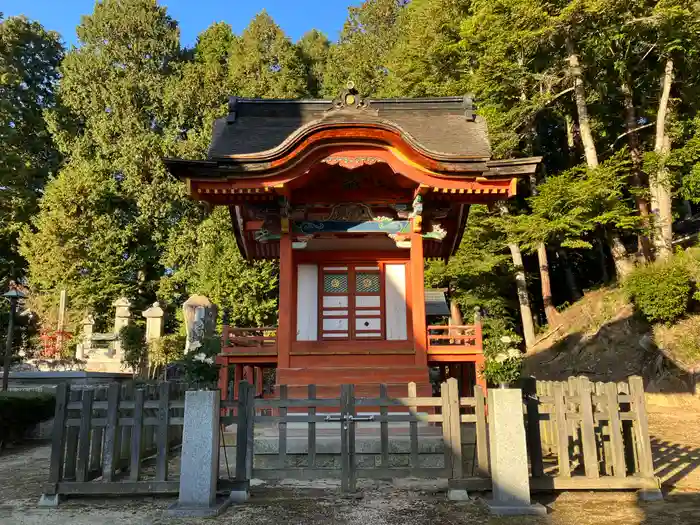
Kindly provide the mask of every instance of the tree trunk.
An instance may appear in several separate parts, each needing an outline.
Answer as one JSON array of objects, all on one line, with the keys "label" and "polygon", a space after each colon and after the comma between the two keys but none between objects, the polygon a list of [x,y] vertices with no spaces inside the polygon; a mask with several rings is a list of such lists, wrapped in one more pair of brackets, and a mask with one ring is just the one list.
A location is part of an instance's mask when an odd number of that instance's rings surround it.
[{"label": "tree trunk", "polygon": [[[636,109],[634,103],[632,90],[629,81],[626,79],[621,82],[621,88],[624,98],[625,117],[628,143],[630,150],[630,155],[632,162],[632,186],[636,188],[635,199],[636,205],[646,231],[649,231],[650,227],[649,215],[651,211],[649,203],[645,196],[640,193],[647,185],[647,179],[643,169],[643,156],[637,131],[633,131],[637,126]],[[638,234],[638,248],[647,263],[652,259],[652,251],[651,242],[646,232]]]},{"label": "tree trunk", "polygon": [[535,328],[529,298],[521,251],[516,243],[509,243],[508,246],[511,252],[513,262],[515,269],[515,276],[516,286],[519,303],[524,336],[526,345],[528,349],[534,345],[535,339]]},{"label": "tree trunk", "polygon": [[541,243],[538,247],[537,252],[540,272],[541,288],[544,307],[547,322],[550,327],[554,325],[558,316],[558,313],[553,303],[551,287],[551,282],[548,261],[548,255],[544,243]]},{"label": "tree trunk", "polygon": [[558,249],[557,255],[564,270],[566,282],[571,294],[570,294],[573,301],[579,300],[582,296],[579,290],[575,276],[569,264],[568,259],[566,252],[562,249]]},{"label": "tree trunk", "polygon": [[[597,168],[599,164],[596,147],[593,138],[591,130],[586,101],[582,72],[578,55],[576,51],[572,40],[568,36],[566,39],[566,47],[568,55],[569,69],[574,81],[574,85],[575,101],[579,123],[580,133],[587,165],[591,169]],[[619,235],[616,233],[610,236],[610,248],[615,260],[615,266],[616,270],[623,269],[630,265],[626,249],[624,245],[620,240]],[[618,273],[620,277],[627,275]]]},{"label": "tree trunk", "polygon": [[659,169],[650,178],[649,186],[651,195],[652,208],[655,218],[654,244],[659,258],[664,259],[668,258],[672,252],[672,200],[669,173],[665,165],[671,146],[670,139],[666,129],[666,125],[669,109],[670,92],[674,75],[672,59],[668,57],[661,81],[661,95],[657,114],[655,146],[654,150],[658,157]]},{"label": "tree trunk", "polygon": [[567,113],[566,112],[565,117],[567,137],[568,154],[569,162],[569,167],[573,166],[577,163],[576,142],[574,128],[574,121],[572,116]]},{"label": "tree trunk", "polygon": [[604,248],[605,240],[604,238],[599,238],[595,244],[597,245],[598,249],[601,266],[601,277],[604,283],[608,283],[610,281],[610,277],[608,271],[606,255]]},{"label": "tree trunk", "polygon": [[609,244],[611,251],[617,276],[624,279],[634,268],[634,264],[630,261],[625,247],[618,233],[614,231],[610,231],[608,234]]},{"label": "tree trunk", "polygon": [[597,167],[599,163],[595,143],[592,135],[587,108],[582,72],[578,55],[571,39],[567,36],[566,45],[570,72],[573,78],[574,86],[575,102],[578,116],[579,128],[585,156],[587,164],[591,168]]},{"label": "tree trunk", "polygon": [[[545,244],[541,243],[538,247],[537,251],[540,275],[541,289],[544,308],[548,326],[553,326],[556,320],[558,313],[553,304],[552,295],[550,274],[548,260],[548,256]],[[534,173],[530,175],[530,189],[533,196],[537,195],[537,178]]]}]

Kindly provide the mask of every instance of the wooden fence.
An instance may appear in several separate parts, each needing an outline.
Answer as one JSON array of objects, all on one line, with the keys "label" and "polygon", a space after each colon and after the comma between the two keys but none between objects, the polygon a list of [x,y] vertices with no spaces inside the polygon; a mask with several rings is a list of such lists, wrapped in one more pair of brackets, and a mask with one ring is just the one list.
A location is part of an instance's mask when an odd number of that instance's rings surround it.
[{"label": "wooden fence", "polygon": [[173,456],[172,451],[181,444],[184,412],[184,386],[178,383],[163,383],[134,388],[133,383],[121,385],[115,383],[106,387],[71,389],[64,383],[56,388],[56,407],[50,464],[49,481],[43,490],[46,495],[136,494],[178,493],[179,482],[170,475],[169,462]]},{"label": "wooden fence", "polygon": [[[388,385],[378,385],[379,397],[356,397],[354,385],[341,385],[339,397],[319,399],[316,394],[317,385],[309,385],[306,399],[289,399],[287,386],[280,386],[278,399],[255,399],[247,393],[251,386],[242,382],[240,400],[224,402],[223,408],[248,416],[238,419],[237,479],[243,464],[249,465],[249,475],[259,479],[295,479],[340,478],[343,490],[354,491],[357,478],[390,479],[406,477],[461,478],[466,474],[488,476],[488,457],[484,391],[478,386],[474,398],[459,398],[457,379],[450,379],[441,385],[441,397],[418,397],[415,383],[409,383],[406,397],[388,397]],[[253,438],[252,428],[242,429],[248,422],[252,425],[273,424],[277,429],[277,452],[273,462],[265,466],[253,466],[252,458],[245,453],[251,454],[253,449],[246,437]],[[319,434],[316,426],[320,423],[337,423],[340,441],[340,453],[330,454],[319,449]],[[378,448],[370,447],[371,450],[356,451],[356,426],[369,422],[378,430]],[[431,438],[433,442],[432,452],[434,456],[436,437],[444,458],[441,465],[421,465],[421,441]],[[306,436],[295,436],[304,440],[303,454],[291,451],[288,424],[294,422],[307,427]],[[393,437],[390,444],[390,425],[401,424],[408,427],[408,440]],[[427,436],[419,434],[419,423],[428,423],[430,428],[438,430]],[[471,442],[463,437],[464,423],[473,425],[475,431],[465,433],[475,438]],[[394,460],[398,456],[406,456],[407,461],[398,466]],[[371,462],[358,462],[359,455],[370,456]],[[306,456],[301,459],[289,460],[292,454]],[[327,461],[330,455],[336,455],[338,461]],[[399,441],[403,441],[407,445],[403,451]]]},{"label": "wooden fence", "polygon": [[568,382],[526,381],[524,387],[527,436],[532,480],[530,485],[535,489],[605,489],[658,488],[654,474],[643,383],[641,377],[630,377],[628,382],[616,383],[592,383],[585,377],[570,377]]}]

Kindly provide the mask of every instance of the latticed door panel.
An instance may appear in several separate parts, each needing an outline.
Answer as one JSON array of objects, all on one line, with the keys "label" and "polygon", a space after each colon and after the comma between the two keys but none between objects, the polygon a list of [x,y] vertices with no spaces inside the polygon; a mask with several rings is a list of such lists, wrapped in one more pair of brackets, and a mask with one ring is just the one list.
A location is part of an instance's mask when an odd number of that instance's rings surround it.
[{"label": "latticed door panel", "polygon": [[334,266],[322,266],[320,289],[320,318],[321,336],[323,340],[376,339],[384,339],[384,322],[382,294],[383,290],[383,278],[379,266],[362,265]]}]

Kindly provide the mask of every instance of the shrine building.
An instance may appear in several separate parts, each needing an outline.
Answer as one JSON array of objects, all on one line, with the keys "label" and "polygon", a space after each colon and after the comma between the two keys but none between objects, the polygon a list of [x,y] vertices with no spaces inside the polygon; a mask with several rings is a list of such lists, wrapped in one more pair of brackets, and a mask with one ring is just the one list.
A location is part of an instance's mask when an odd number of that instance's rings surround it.
[{"label": "shrine building", "polygon": [[230,98],[228,115],[216,121],[207,160],[165,159],[171,173],[185,182],[191,198],[229,208],[232,233],[245,260],[279,259],[279,312],[277,326],[253,328],[223,327],[221,386],[225,397],[229,383],[229,365],[233,365],[236,382],[255,371],[260,390],[260,367],[276,368],[276,384],[302,388],[305,396],[307,385],[336,386],[345,383],[364,385],[416,383],[420,395],[430,395],[429,368],[447,364],[463,368],[463,377],[482,383],[478,370],[483,360],[480,324],[433,326],[427,324],[423,265],[426,259],[448,260],[458,249],[468,218],[470,205],[494,203],[515,196],[518,178],[535,172],[540,158],[492,160],[486,124],[475,112],[469,97],[417,99],[362,99],[350,83],[336,100],[286,100]]}]

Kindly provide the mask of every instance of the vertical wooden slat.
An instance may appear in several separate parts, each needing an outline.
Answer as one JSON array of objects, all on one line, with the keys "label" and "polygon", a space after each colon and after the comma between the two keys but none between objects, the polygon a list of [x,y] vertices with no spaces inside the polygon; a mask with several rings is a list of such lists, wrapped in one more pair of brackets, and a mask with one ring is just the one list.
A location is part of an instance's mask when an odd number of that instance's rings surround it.
[{"label": "vertical wooden slat", "polygon": [[[279,443],[278,445],[279,449],[278,455],[279,461],[279,468],[284,469],[286,468],[287,458],[287,422],[288,408],[285,406],[281,406],[279,410],[280,420],[278,425]],[[280,385],[280,400],[283,402],[288,400],[288,385]]]},{"label": "vertical wooden slat", "polygon": [[351,416],[347,423],[348,427],[348,431],[349,473],[349,492],[356,492],[356,463],[355,459],[356,441],[356,424],[353,418],[356,416],[355,405],[355,385],[348,385],[347,406],[347,413]]},{"label": "vertical wooden slat", "polygon": [[642,378],[637,376],[629,377],[630,393],[632,397],[632,405],[635,415],[634,427],[635,441],[639,463],[640,475],[649,478],[653,477],[654,470],[651,443],[649,432],[643,382]]},{"label": "vertical wooden slat", "polygon": [[475,397],[476,429],[476,447],[477,471],[479,476],[488,476],[489,472],[488,443],[486,413],[486,404],[485,395],[482,387],[477,385],[474,390]]},{"label": "vertical wooden slat", "polygon": [[[122,425],[120,432],[120,457],[119,466],[128,466],[129,464],[131,448],[131,426],[127,425]],[[129,401],[133,400],[134,388],[134,382],[128,382],[122,386],[122,392],[121,401]],[[124,411],[120,411],[120,417],[125,417]]]},{"label": "vertical wooden slat", "polygon": [[65,426],[67,413],[66,408],[69,396],[69,388],[67,384],[63,383],[57,386],[55,395],[56,399],[51,451],[48,483],[56,485],[62,478],[64,459],[66,428]]},{"label": "vertical wooden slat", "polygon": [[310,404],[308,412],[309,416],[308,431],[308,464],[309,468],[314,469],[316,466],[316,426],[315,419],[317,411],[315,405],[311,406],[311,403],[314,403],[316,399],[316,385],[308,385],[308,397]]},{"label": "vertical wooden slat", "polygon": [[[579,464],[583,464],[582,455],[582,450],[580,445],[579,428],[579,423],[577,420],[568,418],[569,435],[571,436],[572,450],[573,457],[578,459]],[[578,397],[578,377],[570,376],[567,381],[567,386],[564,390],[567,392],[568,400],[565,405],[568,412],[575,412],[577,408],[575,399]]]},{"label": "vertical wooden slat", "polygon": [[[612,457],[609,428],[609,421],[600,419],[598,428],[600,443],[602,463],[602,470],[605,475],[612,475]],[[595,382],[595,392],[598,397],[605,399],[605,383],[601,382]],[[608,403],[602,400],[599,404],[599,411],[605,411]]]},{"label": "vertical wooden slat", "polygon": [[133,425],[131,432],[131,443],[129,477],[131,481],[139,481],[140,474],[142,437],[143,435],[142,431],[143,427],[144,409],[145,393],[143,389],[136,389],[134,396]]},{"label": "vertical wooden slat", "polygon": [[166,481],[168,476],[168,467],[169,449],[167,440],[168,436],[169,414],[169,383],[164,382],[159,385],[159,397],[158,420],[156,443],[157,448],[156,467],[156,481]]},{"label": "vertical wooden slat", "polygon": [[[409,412],[413,419],[409,423],[410,455],[410,464],[412,468],[419,468],[419,450],[418,435],[417,408],[416,406],[409,407]],[[417,388],[415,382],[408,382],[408,397],[414,400],[417,396]]]},{"label": "vertical wooden slat", "polygon": [[451,428],[450,433],[452,443],[453,463],[452,461],[453,469],[453,479],[461,479],[463,476],[463,464],[461,440],[461,420],[459,395],[458,386],[458,382],[454,377],[447,380],[448,389],[450,412],[450,424]]},{"label": "vertical wooden slat", "polygon": [[[638,461],[636,447],[633,445],[635,440],[633,426],[634,422],[630,420],[621,420],[622,436],[624,453],[627,472],[638,472]],[[618,382],[617,386],[619,395],[630,395],[630,391],[629,384],[625,382]],[[620,413],[630,413],[633,403],[626,402],[624,403],[620,402]]]},{"label": "vertical wooden slat", "polygon": [[598,452],[595,439],[595,425],[592,401],[591,397],[592,393],[591,383],[587,377],[579,377],[578,393],[580,397],[580,405],[582,444],[583,458],[586,478],[599,478],[599,473]]},{"label": "vertical wooden slat", "polygon": [[237,424],[236,456],[235,471],[235,478],[239,481],[243,481],[247,479],[246,474],[247,456],[248,446],[247,442],[248,436],[248,425],[252,424],[248,417],[248,404],[252,401],[249,399],[251,391],[247,382],[243,381],[239,385],[236,416]]},{"label": "vertical wooden slat", "polygon": [[[69,480],[74,480],[76,477],[76,465],[78,441],[79,430],[79,426],[69,426],[66,430],[66,445],[65,462],[63,478]],[[69,394],[69,402],[80,402],[83,390],[71,390]],[[78,418],[82,418],[82,413],[79,408],[78,410],[68,410],[68,419]]]},{"label": "vertical wooden slat", "polygon": [[92,419],[92,408],[94,396],[94,390],[91,389],[82,391],[81,413],[78,442],[76,481],[81,482],[87,481],[88,475],[88,470],[90,454],[90,434]]},{"label": "vertical wooden slat", "polygon": [[[548,449],[549,453],[556,453],[557,441],[555,428],[554,411],[554,404],[550,402],[545,405],[547,410],[548,416],[546,422],[548,441]],[[544,395],[551,398],[553,397],[553,383],[550,381],[544,381],[542,385]]]},{"label": "vertical wooden slat", "polygon": [[542,438],[540,430],[539,402],[536,394],[537,390],[536,382],[535,378],[525,378],[523,391],[526,397],[527,419],[527,432],[526,436],[531,468],[531,477],[541,477],[543,474]]},{"label": "vertical wooden slat", "polygon": [[626,469],[624,455],[624,449],[622,439],[622,432],[619,414],[617,386],[615,383],[608,383],[605,387],[606,398],[609,417],[609,427],[613,469],[613,474],[618,477],[624,477],[626,474]]},{"label": "vertical wooden slat", "polygon": [[453,470],[453,455],[452,450],[451,427],[449,392],[448,387],[446,382],[441,382],[441,399],[442,403],[441,407],[442,421],[442,428],[444,449],[446,477],[451,479]]},{"label": "vertical wooden slat", "polygon": [[107,411],[107,422],[105,430],[105,437],[103,455],[103,467],[102,478],[103,482],[112,482],[113,480],[117,458],[117,449],[118,411],[120,388],[118,383],[111,383],[108,388],[107,399],[108,406]]},{"label": "vertical wooden slat", "polygon": [[554,414],[556,422],[557,438],[557,447],[559,474],[558,475],[562,477],[571,477],[570,465],[568,431],[566,416],[566,408],[564,394],[564,384],[558,382],[553,384],[554,408]]},{"label": "vertical wooden slat", "polygon": [[[388,405],[380,405],[380,412],[381,419],[380,424],[381,468],[389,468],[389,443],[388,420]],[[380,384],[380,400],[383,402],[388,402],[389,398],[388,393],[388,389],[386,384]]]},{"label": "vertical wooden slat", "polygon": [[[104,433],[104,427],[96,427],[92,429],[90,460],[89,471],[96,473],[101,470],[102,449],[102,445]],[[94,399],[97,402],[106,400],[107,396],[106,397],[107,390],[103,387],[98,387],[95,392]],[[103,417],[101,410],[95,410],[95,417]]]},{"label": "vertical wooden slat", "polygon": [[[543,454],[544,452],[548,453],[550,452],[548,432],[547,423],[543,418],[540,422],[540,430],[542,446]],[[538,399],[545,394],[543,388],[543,382],[535,380],[536,392]],[[538,412],[546,412],[544,403],[538,402]],[[548,415],[544,416],[548,418]]]},{"label": "vertical wooden slat", "polygon": [[352,476],[349,440],[349,422],[347,419],[350,414],[350,405],[351,385],[343,384],[341,387],[340,399],[341,435],[341,490],[344,492],[351,492],[351,480]]}]

